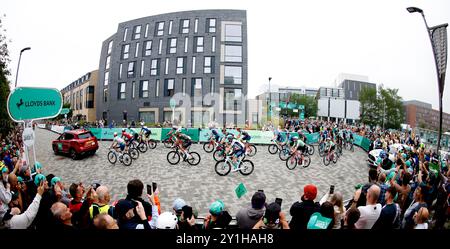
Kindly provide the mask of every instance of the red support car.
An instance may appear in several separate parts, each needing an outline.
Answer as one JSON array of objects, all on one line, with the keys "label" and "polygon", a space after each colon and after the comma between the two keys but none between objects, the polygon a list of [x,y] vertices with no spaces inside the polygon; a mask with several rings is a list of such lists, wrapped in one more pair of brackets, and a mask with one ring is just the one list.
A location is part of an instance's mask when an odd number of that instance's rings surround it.
[{"label": "red support car", "polygon": [[66,154],[70,155],[71,158],[75,160],[81,155],[94,155],[96,151],[97,151],[99,147],[97,139],[90,131],[86,130],[68,130],[61,134],[57,139],[52,142],[52,147],[55,154],[60,154],[58,153]]}]

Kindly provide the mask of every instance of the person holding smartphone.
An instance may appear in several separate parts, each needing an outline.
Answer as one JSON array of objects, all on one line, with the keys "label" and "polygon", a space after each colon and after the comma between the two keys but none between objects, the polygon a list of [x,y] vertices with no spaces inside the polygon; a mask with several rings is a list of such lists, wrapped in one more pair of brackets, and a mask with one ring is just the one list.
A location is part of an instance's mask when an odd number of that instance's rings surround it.
[{"label": "person holding smartphone", "polygon": [[263,216],[265,212],[266,198],[265,194],[262,190],[258,190],[260,191],[254,193],[251,200],[251,204],[249,207],[241,209],[236,215],[236,219],[238,227],[241,229],[252,229],[255,225]]},{"label": "person holding smartphone", "polygon": [[290,229],[288,222],[287,222],[285,214],[281,211],[281,207],[278,203],[274,202],[267,206],[264,216],[257,222],[253,228],[254,229]]}]

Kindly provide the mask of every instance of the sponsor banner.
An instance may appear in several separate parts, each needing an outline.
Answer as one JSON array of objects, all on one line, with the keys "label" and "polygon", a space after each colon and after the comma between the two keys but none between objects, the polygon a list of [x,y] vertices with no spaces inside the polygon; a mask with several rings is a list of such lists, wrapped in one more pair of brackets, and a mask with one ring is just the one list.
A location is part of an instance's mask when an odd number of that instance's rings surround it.
[{"label": "sponsor banner", "polygon": [[[89,128],[89,129],[97,139],[104,140],[113,140],[114,136],[114,132],[117,132],[119,136],[122,132],[122,128]],[[151,139],[159,141],[161,140],[161,128],[150,128],[150,129],[152,133],[150,136]],[[142,128],[134,128],[130,129],[127,129],[127,132],[132,134],[135,133],[139,133],[141,129]]]},{"label": "sponsor banner", "polygon": [[[200,133],[200,129],[198,128],[182,128],[181,131],[182,133],[187,135],[190,136],[193,142],[197,142],[199,141]],[[168,138],[167,134],[173,129],[171,128],[162,128],[161,135],[161,140],[164,140]]]},{"label": "sponsor banner", "polygon": [[251,138],[250,143],[257,144],[272,144],[271,139],[274,137],[273,132],[269,131],[248,130],[247,130],[246,130],[250,136]]}]

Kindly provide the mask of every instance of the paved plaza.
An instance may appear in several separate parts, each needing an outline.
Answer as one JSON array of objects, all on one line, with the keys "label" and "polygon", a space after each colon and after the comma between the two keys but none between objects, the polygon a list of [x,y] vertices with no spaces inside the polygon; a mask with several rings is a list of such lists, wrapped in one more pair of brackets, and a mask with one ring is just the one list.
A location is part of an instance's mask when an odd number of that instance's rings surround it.
[{"label": "paved plaza", "polygon": [[[272,155],[268,153],[267,146],[257,146],[258,151],[255,157],[249,159],[253,161],[255,169],[251,175],[245,177],[238,172],[232,172],[228,175],[223,177],[216,174],[214,170],[215,161],[210,154],[204,152],[201,145],[194,144],[190,150],[201,154],[201,163],[196,166],[191,166],[185,162],[172,166],[166,161],[166,155],[170,150],[159,144],[156,149],[141,153],[139,159],[133,162],[131,166],[127,167],[117,162],[114,166],[107,161],[107,154],[111,141],[103,141],[99,142],[100,147],[96,155],[75,161],[67,157],[54,154],[51,148],[51,141],[57,138],[57,134],[46,130],[36,129],[36,148],[37,160],[43,164],[44,174],[52,173],[60,177],[68,188],[72,182],[82,182],[86,185],[98,182],[109,187],[113,201],[126,196],[127,181],[138,178],[145,183],[157,182],[160,190],[161,207],[163,211],[170,211],[174,198],[181,197],[190,205],[197,209],[200,217],[206,215],[210,204],[217,199],[221,199],[232,216],[241,208],[249,205],[252,194],[259,189],[263,189],[270,203],[278,197],[283,199],[282,209],[289,215],[289,209],[294,202],[300,199],[304,184],[313,183],[318,187],[318,200],[328,191],[331,184],[335,185],[335,190],[343,193],[344,199],[351,199],[354,191],[354,185],[367,182],[368,168],[366,163],[367,153],[355,146],[355,152],[344,151],[344,154],[335,165],[324,166],[318,155],[316,145],[316,151],[308,168],[297,167],[293,170],[289,170],[276,154]],[[248,188],[248,193],[239,199],[235,196],[235,189],[241,182]]]}]

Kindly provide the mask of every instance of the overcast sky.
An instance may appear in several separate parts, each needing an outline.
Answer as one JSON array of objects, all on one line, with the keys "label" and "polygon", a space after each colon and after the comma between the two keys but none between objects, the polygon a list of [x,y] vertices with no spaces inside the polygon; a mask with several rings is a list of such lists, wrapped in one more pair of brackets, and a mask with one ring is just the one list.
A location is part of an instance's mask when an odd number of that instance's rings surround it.
[{"label": "overcast sky", "polygon": [[[370,81],[392,88],[397,88],[404,100],[415,99],[431,103],[434,108],[438,107],[438,94],[435,67],[430,43],[420,14],[409,14],[405,8],[413,5],[423,9],[430,26],[450,22],[450,0],[444,0],[304,0],[290,1],[220,0],[157,0],[97,1],[3,0],[0,9],[8,37],[12,41],[9,47],[11,55],[11,82],[15,81],[15,75],[20,49],[29,46],[33,48],[22,55],[18,85],[55,87],[60,89],[86,73],[98,68],[101,45],[104,40],[117,31],[118,23],[142,17],[171,12],[201,9],[247,9],[248,32],[249,96],[253,97],[264,90],[271,75],[273,85],[284,86],[307,86],[311,87],[332,86],[336,77],[341,72],[368,76]],[[448,76],[444,96],[444,111],[450,112],[450,90]]]}]

